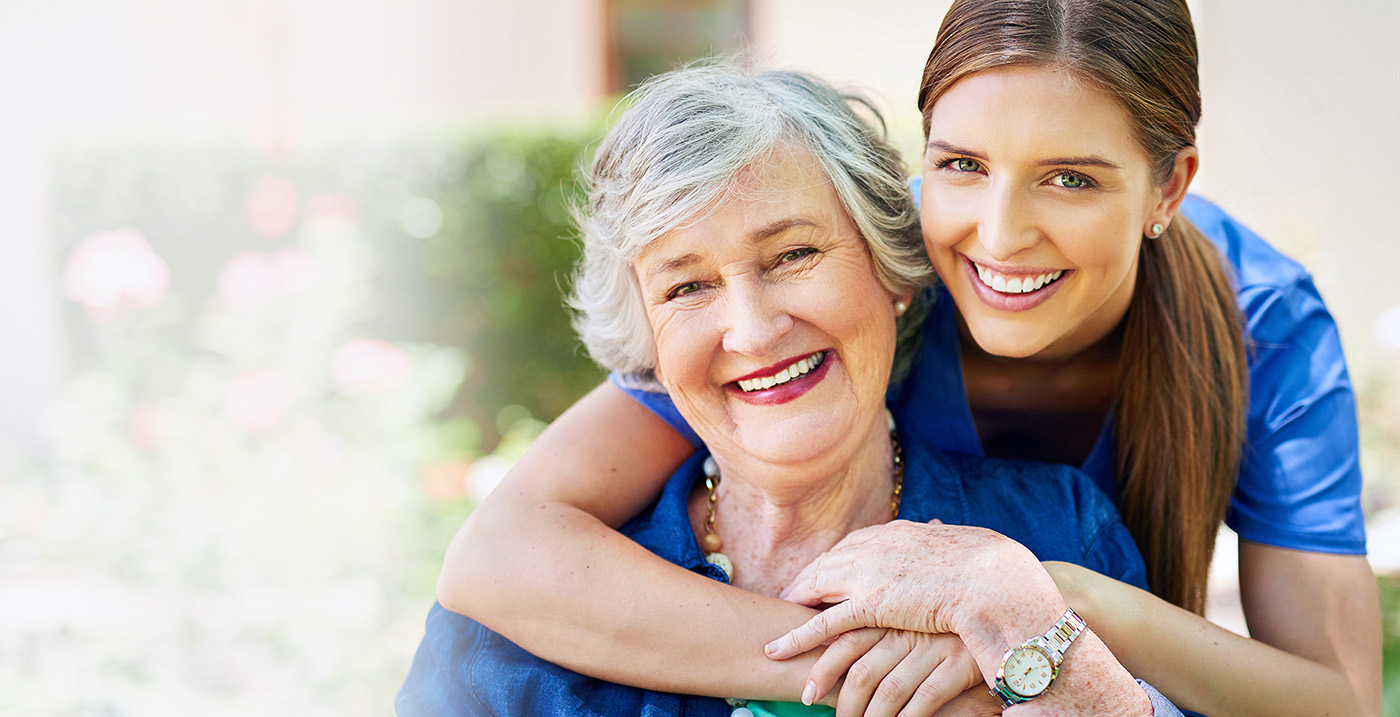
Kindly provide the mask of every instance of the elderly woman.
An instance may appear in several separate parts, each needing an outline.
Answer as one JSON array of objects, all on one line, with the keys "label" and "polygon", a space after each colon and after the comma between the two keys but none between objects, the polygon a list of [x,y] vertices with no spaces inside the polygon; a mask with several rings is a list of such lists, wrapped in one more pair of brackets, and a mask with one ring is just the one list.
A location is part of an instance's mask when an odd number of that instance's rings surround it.
[{"label": "elderly woman", "polygon": [[[581,336],[597,362],[665,390],[707,448],[676,471],[658,500],[622,529],[642,547],[714,582],[713,600],[759,603],[800,625],[813,611],[776,599],[805,565],[860,529],[892,521],[941,522],[945,587],[928,606],[927,632],[875,632],[887,664],[877,668],[914,689],[937,670],[960,670],[966,687],[984,680],[993,690],[982,706],[991,713],[1018,704],[1018,714],[1149,714],[1160,696],[1134,681],[1063,600],[1039,561],[1065,560],[1139,586],[1145,582],[1142,560],[1108,499],[1075,469],[947,456],[921,443],[904,443],[884,404],[901,334],[916,324],[908,301],[929,270],[898,155],[831,89],[800,74],[711,67],[677,71],[646,84],[597,150],[581,225],[585,244],[574,299]],[[729,714],[724,698],[747,701],[753,713],[790,712],[794,698],[816,656],[778,663],[747,685],[706,685],[645,653],[633,656],[634,671],[587,677],[533,656],[479,623],[436,606],[397,707],[400,714]],[[754,635],[754,655],[775,635]]]}]

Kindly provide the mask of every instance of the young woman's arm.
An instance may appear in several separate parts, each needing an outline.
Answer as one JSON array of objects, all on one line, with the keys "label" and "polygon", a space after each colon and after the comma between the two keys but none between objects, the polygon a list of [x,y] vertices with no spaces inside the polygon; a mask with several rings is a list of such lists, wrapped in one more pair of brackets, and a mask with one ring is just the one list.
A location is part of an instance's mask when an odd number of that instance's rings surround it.
[{"label": "young woman's arm", "polygon": [[[592,676],[646,688],[702,694],[797,699],[807,678],[802,671],[764,659],[763,641],[804,620],[809,610],[735,589],[665,562],[614,530],[653,500],[669,476],[694,450],[678,433],[615,386],[604,383],[563,414],[538,439],[501,484],[473,512],[450,545],[438,583],[438,599],[446,608],[472,617],[540,657]],[[763,694],[774,685],[788,686],[778,694]]]},{"label": "young woman's arm", "polygon": [[1242,602],[1253,640],[1235,634],[1147,593],[1073,565],[1054,563],[1046,565],[1070,605],[1083,616],[1130,672],[1153,685],[1180,707],[1211,715],[1355,715],[1380,716],[1380,613],[1374,578],[1365,557],[1305,552],[1272,547],[1241,540],[1239,561]]}]

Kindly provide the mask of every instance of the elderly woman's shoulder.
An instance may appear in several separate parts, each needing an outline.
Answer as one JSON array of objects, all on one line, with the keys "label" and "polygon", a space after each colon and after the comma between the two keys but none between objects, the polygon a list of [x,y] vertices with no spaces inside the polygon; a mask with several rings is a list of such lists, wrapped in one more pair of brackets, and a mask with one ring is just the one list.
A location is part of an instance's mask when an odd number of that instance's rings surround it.
[{"label": "elderly woman's shoulder", "polygon": [[[989,528],[1020,542],[1041,559],[1076,563],[1137,586],[1145,583],[1145,573],[1139,551],[1124,526],[1113,501],[1082,470],[1066,465],[984,458],[941,451],[928,445],[910,446],[911,465],[916,459],[928,462],[928,480],[953,484],[964,515],[954,517],[958,522]],[[921,492],[919,487],[906,485],[906,494]],[[945,522],[948,518],[933,514]]]}]

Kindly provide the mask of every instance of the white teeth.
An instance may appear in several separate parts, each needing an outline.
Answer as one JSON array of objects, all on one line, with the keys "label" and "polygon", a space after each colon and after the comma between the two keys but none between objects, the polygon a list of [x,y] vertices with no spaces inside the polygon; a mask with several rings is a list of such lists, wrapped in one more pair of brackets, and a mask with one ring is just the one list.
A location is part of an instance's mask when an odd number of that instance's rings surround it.
[{"label": "white teeth", "polygon": [[978,264],[974,263],[979,278],[984,284],[1001,293],[1012,294],[1030,293],[1038,290],[1060,278],[1063,274],[1063,270],[1031,277],[1015,277],[1008,279],[1004,276]]},{"label": "white teeth", "polygon": [[817,367],[821,362],[822,354],[814,354],[791,365],[773,376],[756,379],[737,380],[740,389],[746,392],[769,389],[777,385],[784,384],[808,373]]}]

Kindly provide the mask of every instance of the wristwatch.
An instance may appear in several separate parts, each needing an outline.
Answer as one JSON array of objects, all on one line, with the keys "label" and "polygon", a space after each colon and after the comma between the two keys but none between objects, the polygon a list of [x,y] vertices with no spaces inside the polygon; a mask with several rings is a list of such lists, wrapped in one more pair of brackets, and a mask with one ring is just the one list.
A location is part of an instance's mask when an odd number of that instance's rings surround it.
[{"label": "wristwatch", "polygon": [[1065,653],[1085,627],[1085,622],[1071,609],[1067,608],[1064,614],[1047,633],[1033,637],[1021,644],[1008,649],[1002,659],[991,694],[1002,702],[1003,709],[1036,698],[1045,692],[1055,681]]}]

